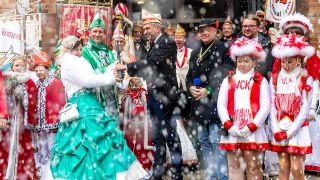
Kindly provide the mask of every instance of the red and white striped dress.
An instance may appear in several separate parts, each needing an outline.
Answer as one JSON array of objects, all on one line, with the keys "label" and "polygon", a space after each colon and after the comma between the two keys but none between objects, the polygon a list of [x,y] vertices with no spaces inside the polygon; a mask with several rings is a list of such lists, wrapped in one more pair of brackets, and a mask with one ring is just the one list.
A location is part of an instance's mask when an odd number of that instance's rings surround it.
[{"label": "red and white striped dress", "polygon": [[303,70],[299,67],[290,73],[286,73],[283,69],[277,74],[273,74],[270,82],[272,103],[270,117],[271,129],[273,134],[281,131],[285,131],[288,137],[288,138],[281,141],[276,141],[273,135],[271,141],[271,150],[277,152],[283,152],[299,154],[309,154],[312,152],[312,148],[309,130],[308,125],[309,124],[307,119],[310,108],[312,97],[312,77],[306,76],[303,75]]}]

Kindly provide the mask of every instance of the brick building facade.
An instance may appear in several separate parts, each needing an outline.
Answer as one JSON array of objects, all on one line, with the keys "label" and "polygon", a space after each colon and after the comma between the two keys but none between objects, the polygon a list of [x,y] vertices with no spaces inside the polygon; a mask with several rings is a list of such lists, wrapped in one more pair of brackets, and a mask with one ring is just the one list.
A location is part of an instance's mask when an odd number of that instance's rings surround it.
[{"label": "brick building facade", "polygon": [[[57,23],[58,25],[57,11],[56,7],[57,0],[41,0],[41,8],[37,11],[41,11],[42,33],[42,40],[41,44],[43,50],[53,55],[55,48],[56,42],[58,38],[58,30]],[[308,16],[310,19],[314,26],[315,32],[310,34],[310,41],[313,46],[320,50],[320,28],[319,30],[320,22],[320,0],[297,0],[296,10]],[[0,5],[0,14],[6,12],[15,8],[16,4],[16,0],[1,0],[2,2]],[[36,0],[30,0],[30,2],[34,2]],[[130,6],[129,9],[130,12]]]}]

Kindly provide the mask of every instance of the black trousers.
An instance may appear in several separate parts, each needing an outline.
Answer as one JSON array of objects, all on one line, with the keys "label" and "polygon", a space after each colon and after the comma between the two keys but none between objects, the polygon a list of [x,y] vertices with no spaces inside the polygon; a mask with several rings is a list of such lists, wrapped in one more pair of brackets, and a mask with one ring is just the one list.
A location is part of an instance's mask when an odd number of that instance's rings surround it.
[{"label": "black trousers", "polygon": [[[162,179],[165,172],[166,164],[166,143],[170,151],[171,157],[172,169],[171,167],[172,175],[172,180],[182,180],[183,177],[182,172],[182,163],[183,165],[181,146],[179,137],[176,131],[176,121],[171,113],[166,112],[166,107],[161,101],[156,99],[153,95],[149,95],[148,109],[150,113],[152,124],[152,138],[153,146],[155,147],[154,152],[153,175],[154,179]],[[170,103],[176,103],[175,101]]]}]

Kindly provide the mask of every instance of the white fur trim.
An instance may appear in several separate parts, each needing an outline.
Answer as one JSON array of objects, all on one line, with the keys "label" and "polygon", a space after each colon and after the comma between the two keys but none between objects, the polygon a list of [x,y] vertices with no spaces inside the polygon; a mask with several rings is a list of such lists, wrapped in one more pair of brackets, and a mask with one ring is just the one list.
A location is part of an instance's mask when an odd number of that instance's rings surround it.
[{"label": "white fur trim", "polygon": [[292,27],[296,27],[300,28],[306,33],[309,31],[314,32],[313,25],[307,17],[299,13],[295,13],[294,15],[287,16],[283,18],[280,22],[279,28],[281,33],[283,34],[288,28]]},{"label": "white fur trim", "polygon": [[272,50],[272,55],[276,57],[281,59],[287,57],[302,56],[306,56],[310,57],[314,54],[315,50],[314,47],[310,46],[308,46],[304,48],[300,49],[296,47],[292,47],[286,46],[276,45]]},{"label": "white fur trim", "polygon": [[241,47],[235,46],[231,46],[230,51],[230,56],[233,61],[236,61],[236,57],[238,56],[242,56],[252,54],[258,57],[258,61],[265,61],[266,55],[266,54],[263,50],[260,52],[257,50],[255,45],[251,44],[246,44],[248,45],[239,46]]}]

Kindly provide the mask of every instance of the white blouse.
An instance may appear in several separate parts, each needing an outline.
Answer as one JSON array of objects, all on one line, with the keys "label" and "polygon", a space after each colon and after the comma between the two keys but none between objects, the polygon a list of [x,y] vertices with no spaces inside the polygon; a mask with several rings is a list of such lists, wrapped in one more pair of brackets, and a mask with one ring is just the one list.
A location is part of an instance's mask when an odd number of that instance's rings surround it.
[{"label": "white blouse", "polygon": [[61,79],[65,88],[68,98],[72,97],[73,94],[81,89],[88,88],[93,88],[102,86],[115,85],[116,80],[112,72],[116,66],[115,62],[107,67],[105,73],[101,74],[96,74],[92,67],[88,61],[82,57],[78,57],[68,53],[67,53],[60,59],[61,65]]}]

